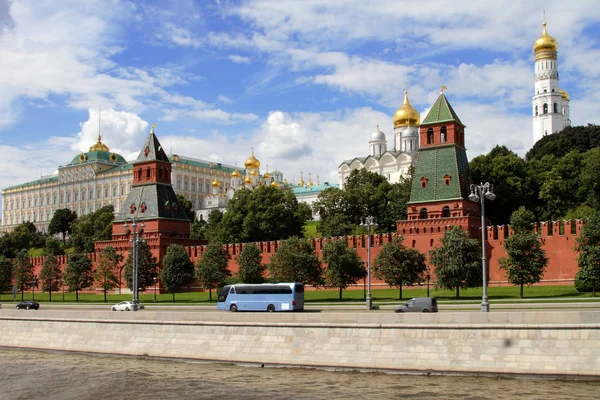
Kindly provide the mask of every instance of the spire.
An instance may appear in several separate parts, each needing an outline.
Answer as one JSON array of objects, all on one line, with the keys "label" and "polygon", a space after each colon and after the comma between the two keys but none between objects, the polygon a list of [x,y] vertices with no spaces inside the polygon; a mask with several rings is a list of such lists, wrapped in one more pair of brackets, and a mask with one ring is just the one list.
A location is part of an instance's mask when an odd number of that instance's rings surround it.
[{"label": "spire", "polygon": [[453,121],[458,123],[464,126],[448,101],[443,91],[447,89],[445,86],[442,86],[440,95],[421,124],[421,126],[443,122],[449,122]]},{"label": "spire", "polygon": [[150,133],[145,142],[136,160],[136,163],[151,161],[162,161],[170,163],[170,161],[155,134],[154,131],[156,124],[153,124]]}]

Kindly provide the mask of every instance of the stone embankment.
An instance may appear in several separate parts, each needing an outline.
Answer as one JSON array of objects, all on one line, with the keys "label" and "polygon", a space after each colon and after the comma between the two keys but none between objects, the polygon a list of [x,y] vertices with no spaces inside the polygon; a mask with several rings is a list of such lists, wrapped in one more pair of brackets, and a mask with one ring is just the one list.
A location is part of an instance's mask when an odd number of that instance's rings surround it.
[{"label": "stone embankment", "polygon": [[6,309],[0,310],[0,346],[138,356],[146,356],[274,365],[389,370],[418,373],[517,374],[600,378],[600,311],[550,311],[481,313],[477,312],[447,312],[436,314],[405,314],[360,312],[282,313],[174,312],[144,310],[136,313],[116,313],[108,311],[78,310],[17,311]]}]

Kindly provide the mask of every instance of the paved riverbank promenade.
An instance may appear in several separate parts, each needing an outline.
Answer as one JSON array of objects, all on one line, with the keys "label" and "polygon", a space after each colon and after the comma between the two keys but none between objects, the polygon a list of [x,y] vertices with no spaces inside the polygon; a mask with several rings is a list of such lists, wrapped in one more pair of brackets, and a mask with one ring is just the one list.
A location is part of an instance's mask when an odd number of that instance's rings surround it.
[{"label": "paved riverbank promenade", "polygon": [[2,309],[0,313],[0,346],[19,348],[44,349],[135,356],[160,357],[271,365],[389,370],[412,373],[518,374],[600,379],[600,311],[475,312],[454,312],[434,314],[407,314],[355,312],[289,313],[169,312],[144,310],[137,313],[117,313],[106,311],[53,310],[30,312]]}]

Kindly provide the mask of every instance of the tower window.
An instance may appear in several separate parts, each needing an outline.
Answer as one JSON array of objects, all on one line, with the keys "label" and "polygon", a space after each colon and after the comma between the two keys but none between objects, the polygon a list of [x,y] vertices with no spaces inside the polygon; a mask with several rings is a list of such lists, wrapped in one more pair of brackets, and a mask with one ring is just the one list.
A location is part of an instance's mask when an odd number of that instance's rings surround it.
[{"label": "tower window", "polygon": [[446,141],[447,134],[447,130],[446,126],[442,126],[441,128],[440,141],[441,143],[445,143]]},{"label": "tower window", "polygon": [[547,93],[547,89],[544,89],[544,93]]},{"label": "tower window", "polygon": [[535,116],[539,115],[538,114],[538,105],[536,105],[535,108]]},{"label": "tower window", "polygon": [[425,177],[423,177],[420,179],[420,183],[422,188],[426,188],[428,181],[429,180]]},{"label": "tower window", "polygon": [[554,103],[553,106],[553,111],[554,113],[558,113],[558,107],[557,103]]},{"label": "tower window", "polygon": [[451,176],[447,175],[445,175],[444,178],[444,184],[445,186],[449,186],[451,181]]},{"label": "tower window", "polygon": [[142,170],[140,167],[138,170],[138,180],[141,180],[142,178]]},{"label": "tower window", "polygon": [[419,219],[427,219],[428,217],[428,213],[426,208],[421,208],[420,212],[419,213]]},{"label": "tower window", "polygon": [[150,177],[151,171],[150,173],[150,169],[149,166],[146,170],[146,178],[149,179]]},{"label": "tower window", "polygon": [[434,133],[433,128],[429,128],[427,132],[427,144],[432,144],[434,141]]},{"label": "tower window", "polygon": [[450,208],[449,206],[445,206],[444,208],[443,206],[442,213],[442,217],[450,217]]},{"label": "tower window", "polygon": [[543,105],[543,114],[547,114],[548,112],[548,105],[549,104],[545,103]]}]

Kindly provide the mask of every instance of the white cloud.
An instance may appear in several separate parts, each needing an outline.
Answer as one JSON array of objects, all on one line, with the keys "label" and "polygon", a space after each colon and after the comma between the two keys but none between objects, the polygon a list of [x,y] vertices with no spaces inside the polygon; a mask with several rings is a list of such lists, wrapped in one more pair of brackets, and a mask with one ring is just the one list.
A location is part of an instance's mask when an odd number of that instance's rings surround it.
[{"label": "white cloud", "polygon": [[250,64],[251,61],[249,57],[242,56],[240,55],[233,54],[228,57],[232,62],[239,64]]}]

